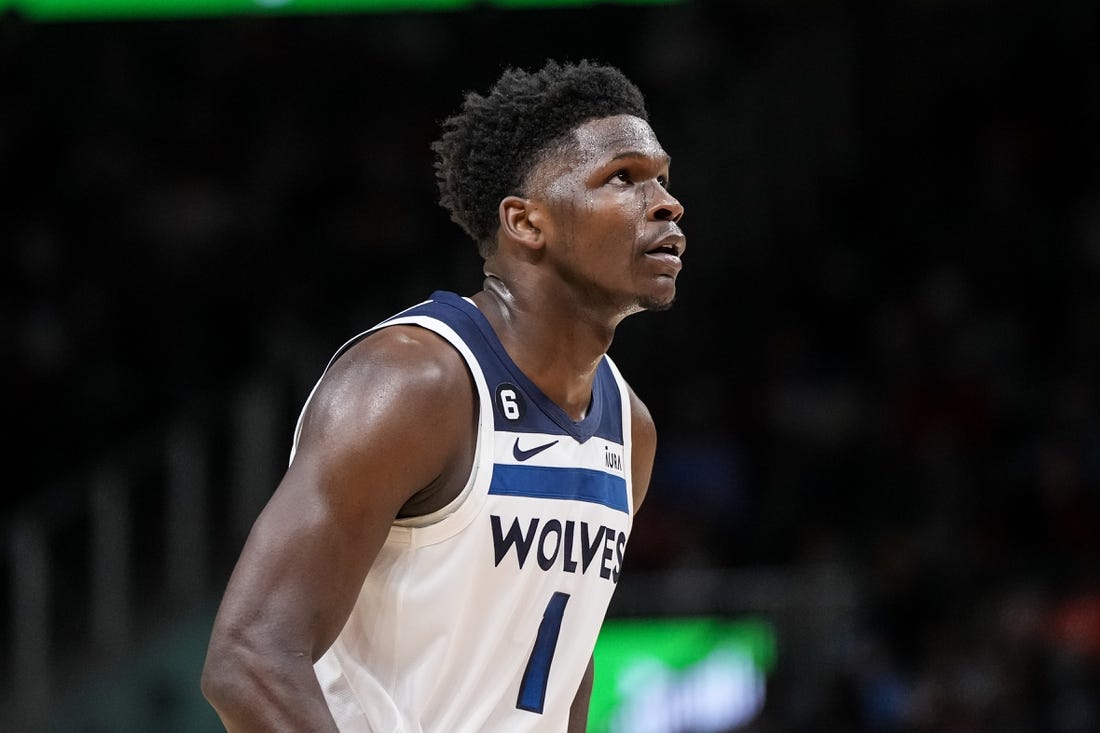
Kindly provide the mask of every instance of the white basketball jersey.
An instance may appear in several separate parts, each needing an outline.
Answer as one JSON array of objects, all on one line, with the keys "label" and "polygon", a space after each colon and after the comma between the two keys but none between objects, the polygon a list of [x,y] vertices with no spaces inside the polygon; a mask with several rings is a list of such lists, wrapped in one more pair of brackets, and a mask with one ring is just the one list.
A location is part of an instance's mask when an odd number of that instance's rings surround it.
[{"label": "white basketball jersey", "polygon": [[[624,381],[606,356],[598,367],[589,413],[578,423],[553,403],[512,363],[488,322],[472,302],[452,293],[436,292],[432,299],[401,313],[349,342],[334,358],[371,331],[395,324],[415,324],[441,335],[463,355],[477,387],[479,411],[477,445],[471,475],[461,494],[445,508],[430,515],[396,522],[369,573],[351,615],[336,641],[314,667],[340,730],[379,733],[566,731],[569,708],[586,669],[620,571],[633,513],[630,471],[630,406]],[[432,415],[424,415],[424,430],[432,430]]]}]

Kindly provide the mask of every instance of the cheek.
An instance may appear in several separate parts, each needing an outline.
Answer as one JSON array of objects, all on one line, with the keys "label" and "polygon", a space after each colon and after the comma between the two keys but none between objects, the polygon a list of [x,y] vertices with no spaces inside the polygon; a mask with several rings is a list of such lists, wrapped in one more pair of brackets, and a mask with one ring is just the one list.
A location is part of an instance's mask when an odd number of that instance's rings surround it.
[{"label": "cheek", "polygon": [[609,260],[620,258],[626,253],[633,253],[634,246],[645,234],[646,223],[645,219],[646,203],[641,197],[613,196],[589,191],[563,200],[560,211],[564,225],[562,233],[569,242],[591,248]]},{"label": "cheek", "polygon": [[625,221],[630,227],[633,233],[633,240],[636,242],[642,239],[645,235],[647,227],[647,218],[646,213],[648,209],[648,202],[646,197],[638,197],[633,200],[628,212],[624,212],[625,216],[630,217]]},{"label": "cheek", "polygon": [[613,230],[618,232],[620,238],[630,231],[635,239],[643,233],[646,225],[645,214],[647,207],[646,201],[641,197],[608,197],[601,201],[594,202],[586,212],[589,216],[591,221],[597,222],[598,228],[607,231]]}]

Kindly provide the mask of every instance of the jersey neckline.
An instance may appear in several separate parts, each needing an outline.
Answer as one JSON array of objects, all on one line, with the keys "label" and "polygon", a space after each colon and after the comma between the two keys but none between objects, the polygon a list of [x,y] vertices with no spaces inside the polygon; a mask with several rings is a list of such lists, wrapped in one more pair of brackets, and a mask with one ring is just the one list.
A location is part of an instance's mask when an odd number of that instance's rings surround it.
[{"label": "jersey neckline", "polygon": [[515,363],[509,355],[485,315],[471,300],[449,291],[440,290],[433,293],[430,300],[454,307],[466,316],[477,328],[488,345],[512,377],[537,405],[542,412],[563,430],[582,444],[597,432],[602,418],[603,406],[604,373],[607,369],[606,356],[601,358],[593,384],[589,408],[585,416],[577,422],[545,394]]}]

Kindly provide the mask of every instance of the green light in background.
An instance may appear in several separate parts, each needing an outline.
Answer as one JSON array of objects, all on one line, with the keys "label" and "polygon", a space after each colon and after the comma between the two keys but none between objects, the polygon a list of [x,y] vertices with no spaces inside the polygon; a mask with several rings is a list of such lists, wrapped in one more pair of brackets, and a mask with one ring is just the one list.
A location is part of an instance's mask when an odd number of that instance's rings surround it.
[{"label": "green light in background", "polygon": [[440,11],[461,9],[481,5],[490,5],[504,8],[567,7],[601,4],[635,5],[674,4],[683,0],[494,0],[487,2],[480,0],[0,0],[0,11],[9,6],[28,19],[41,21],[58,20],[89,20],[119,18],[194,18],[239,15],[318,14],[409,11]]},{"label": "green light in background", "polygon": [[751,721],[763,710],[767,678],[776,665],[776,640],[773,625],[761,620],[700,617],[681,618],[613,619],[606,620],[594,652],[596,676],[589,712],[589,733],[670,733],[686,729],[722,731],[732,730]]},{"label": "green light in background", "polygon": [[87,20],[117,18],[193,18],[235,15],[261,15],[358,12],[376,12],[406,10],[447,10],[472,5],[474,0],[11,0],[14,7],[31,20]]}]

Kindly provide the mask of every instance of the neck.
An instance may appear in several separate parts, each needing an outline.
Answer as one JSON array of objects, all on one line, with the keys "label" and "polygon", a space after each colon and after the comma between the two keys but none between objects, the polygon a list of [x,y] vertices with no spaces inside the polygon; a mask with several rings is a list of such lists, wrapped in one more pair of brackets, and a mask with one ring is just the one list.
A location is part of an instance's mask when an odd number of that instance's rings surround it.
[{"label": "neck", "polygon": [[609,318],[601,320],[583,312],[576,304],[547,298],[544,292],[526,290],[493,275],[487,275],[481,291],[472,298],[484,314],[512,360],[546,395],[574,419],[579,420],[587,413],[597,366],[610,345],[619,319]]}]

